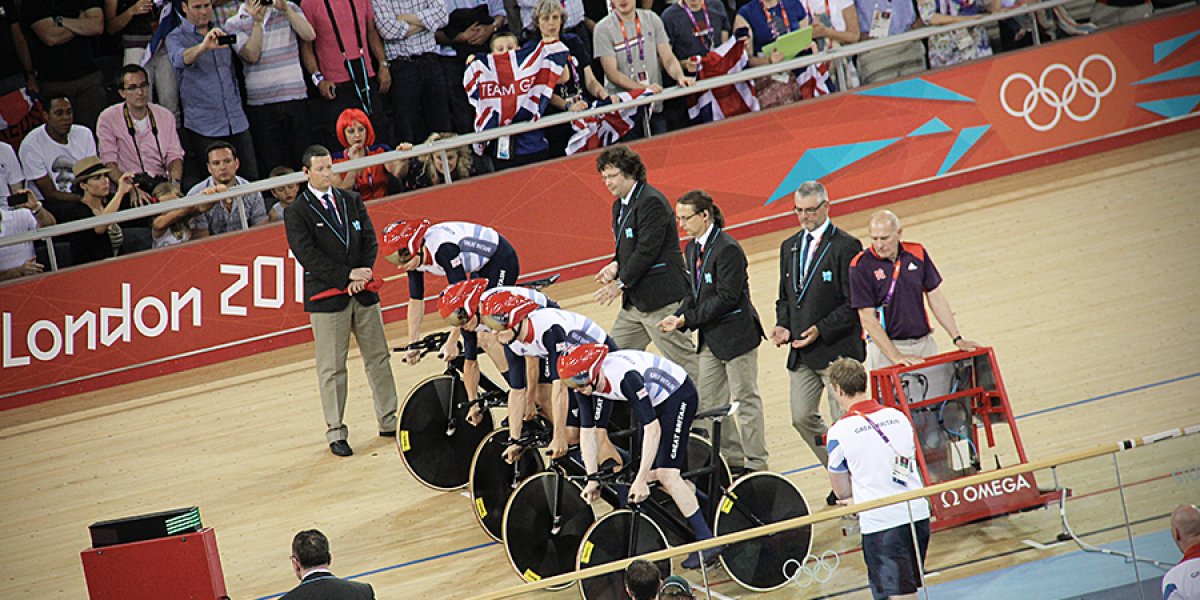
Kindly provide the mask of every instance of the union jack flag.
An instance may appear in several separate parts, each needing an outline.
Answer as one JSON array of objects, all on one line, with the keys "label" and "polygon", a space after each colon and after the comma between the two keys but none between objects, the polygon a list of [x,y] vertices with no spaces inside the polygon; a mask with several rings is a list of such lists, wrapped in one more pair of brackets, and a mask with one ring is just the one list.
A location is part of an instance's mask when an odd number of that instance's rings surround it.
[{"label": "union jack flag", "polygon": [[797,73],[796,84],[800,86],[803,98],[807,99],[832,93],[833,89],[830,80],[829,63],[819,63],[811,65]]},{"label": "union jack flag", "polygon": [[[633,128],[637,119],[638,107],[632,107],[603,114],[599,116],[589,117],[572,121],[574,132],[566,147],[566,154],[571,155],[580,151],[590,150],[609,145],[616,142]],[[649,89],[608,95],[607,99],[593,102],[590,108],[594,108],[627,102],[652,93]]]},{"label": "union jack flag", "polygon": [[501,55],[490,54],[472,62],[466,69],[463,84],[468,98],[476,112],[474,127],[477,132],[518,122],[535,121],[540,118],[564,69],[568,55],[568,48],[560,42],[548,44],[541,42]]},{"label": "union jack flag", "polygon": [[[710,90],[689,99],[689,117],[695,122],[709,122],[740,114],[759,111],[760,109],[752,80]],[[730,39],[720,46],[708,52],[701,60],[697,79],[706,79],[741,71],[748,65],[748,57],[745,47],[746,37]]]}]

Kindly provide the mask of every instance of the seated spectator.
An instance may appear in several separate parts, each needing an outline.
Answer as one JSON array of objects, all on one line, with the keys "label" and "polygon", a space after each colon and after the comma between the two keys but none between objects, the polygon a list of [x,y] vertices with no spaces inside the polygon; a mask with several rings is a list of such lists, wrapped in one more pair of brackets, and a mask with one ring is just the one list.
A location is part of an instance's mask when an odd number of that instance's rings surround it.
[{"label": "seated spectator", "polygon": [[25,135],[35,127],[43,123],[44,117],[42,106],[37,100],[40,88],[24,30],[20,21],[15,0],[0,0],[0,106],[5,107],[3,121],[0,125],[0,140],[18,148]]},{"label": "seated spectator", "polygon": [[[0,202],[0,238],[30,232],[56,224],[54,217],[33,195],[31,191],[23,189],[13,189],[13,193]],[[0,282],[42,272],[46,267],[36,259],[33,241],[6,246],[0,246]]]},{"label": "seated spectator", "polygon": [[73,165],[79,160],[96,154],[96,146],[91,132],[85,127],[74,124],[74,115],[71,101],[64,96],[48,97],[47,106],[49,110],[46,124],[35,129],[25,138],[19,150],[20,161],[27,181],[32,182],[35,194],[60,223],[87,217],[92,214],[80,204],[80,196],[72,191]]},{"label": "seated spectator", "polygon": [[[857,68],[861,84],[865,85],[923,72],[926,68],[925,44],[920,40],[886,47],[857,54]],[[893,2],[889,0],[855,0],[861,40],[882,38],[903,33],[920,25],[912,2]],[[887,19],[882,15],[891,15]]]},{"label": "seated spectator", "polygon": [[466,66],[472,56],[490,51],[490,40],[497,33],[503,30],[508,17],[504,0],[446,0],[448,15],[447,24],[435,33],[435,38],[438,42],[450,106],[452,129],[459,133],[474,132],[473,122],[476,112],[467,98],[463,84]]},{"label": "seated spectator", "polygon": [[[117,211],[126,197],[134,188],[132,173],[126,173],[120,177],[116,194],[111,194],[110,170],[98,157],[88,156],[73,165],[73,187],[81,199],[79,203],[85,208],[86,214],[71,220],[111,214]],[[115,223],[75,233],[70,236],[73,264],[78,265],[110,258],[120,253],[124,240],[124,233],[121,225]]]},{"label": "seated spectator", "polygon": [[282,165],[298,168],[300,157],[309,143],[312,129],[308,123],[307,91],[299,56],[299,39],[312,42],[316,34],[298,5],[294,1],[281,0],[273,4],[259,0],[249,0],[242,3],[239,12],[225,23],[225,31],[237,35],[236,49],[243,62],[248,121],[258,160],[258,172],[265,173],[270,168]]},{"label": "seated spectator", "polygon": [[641,559],[637,559],[630,563],[624,572],[625,591],[632,600],[657,600],[662,582],[662,574],[654,563]]},{"label": "seated spectator", "polygon": [[21,3],[22,24],[32,33],[29,40],[41,94],[47,98],[61,95],[69,97],[77,115],[77,122],[94,131],[98,115],[108,103],[99,68],[92,59],[94,51],[92,38],[100,36],[104,33],[104,17],[99,0],[26,1]]},{"label": "seated spectator", "polygon": [[[593,52],[602,65],[609,93],[650,89],[658,94],[663,88],[663,70],[683,87],[690,86],[695,80],[686,75],[672,49],[661,18],[653,12],[636,8],[636,0],[612,0],[613,11],[596,25],[594,31]],[[646,129],[657,134],[666,132],[669,124],[661,114],[662,103],[654,103],[650,111],[640,110],[642,123],[635,125],[625,139],[634,139],[643,135]]]},{"label": "seated spectator", "polygon": [[[270,194],[272,202],[268,212],[270,222],[282,221],[284,217],[284,212],[295,200],[298,195],[300,187],[300,183],[289,183],[271,189]],[[269,175],[272,178],[293,173],[295,171],[289,167],[283,166],[272,169]]]},{"label": "seated spectator", "polygon": [[7,199],[13,194],[26,188],[24,173],[13,147],[6,142],[0,141],[0,209],[8,206]]},{"label": "seated spectator", "polygon": [[[194,235],[190,221],[192,217],[199,215],[210,209],[212,205],[197,205],[177,209],[157,215],[153,219],[152,231],[153,247],[158,248],[176,245],[196,237],[203,237],[208,234],[206,229]],[[153,190],[154,197],[161,203],[179,199],[183,196],[179,187],[173,183],[168,182],[158,184]]]},{"label": "seated spectator", "polygon": [[[408,174],[405,189],[412,190],[436,186],[446,182],[444,173],[449,172],[452,181],[457,181],[480,173],[476,166],[477,164],[468,146],[464,145],[446,151],[446,161],[442,160],[441,152],[437,152],[418,156],[410,159]],[[426,140],[425,144],[456,137],[455,133],[434,133]]]},{"label": "seated spectator", "polygon": [[[318,93],[311,103],[316,120],[314,130],[316,142],[328,148],[337,147],[337,119],[345,109],[356,108],[368,115],[380,142],[392,142],[391,124],[380,96],[388,94],[392,83],[389,63],[384,52],[384,45],[375,24],[375,17],[371,0],[301,0],[300,5],[316,33],[313,42],[303,41],[300,46],[302,63]],[[375,60],[379,65],[379,73],[375,71]]]},{"label": "seated spectator", "polygon": [[[859,40],[858,14],[853,0],[803,0],[812,24],[814,38],[817,42],[820,50],[824,50],[855,43]],[[844,60],[842,63],[844,71],[838,73],[838,81],[840,89],[851,89],[860,85],[853,60]]]},{"label": "seated spectator", "polygon": [[[988,34],[983,25],[934,35],[928,38],[928,49],[929,67],[934,68],[956,64],[992,55]],[[919,0],[917,4],[922,22],[927,25],[944,25],[957,23],[975,18],[980,15],[980,3],[973,0]],[[1001,0],[990,0],[988,11],[995,13],[1001,10]]]},{"label": "seated spectator", "polygon": [[[205,212],[193,217],[190,227],[193,231],[193,237],[203,237],[241,230],[245,228],[256,226],[268,221],[263,198],[259,192],[251,192],[216,202]],[[237,185],[245,184],[249,181],[238,175],[241,164],[235,147],[228,142],[218,141],[210,145],[205,153],[207,168],[210,176],[194,186],[187,192],[189,196],[204,193],[222,192]]]},{"label": "seated spectator", "polygon": [[[177,118],[180,114],[177,85],[174,70],[168,58],[164,43],[165,32],[155,35],[158,28],[175,28],[180,20],[176,14],[168,14],[166,22],[159,23],[163,18],[162,11],[171,4],[152,0],[104,0],[105,31],[110,35],[119,35],[123,51],[123,65],[128,66],[134,65],[143,66],[147,79],[146,99],[153,100]],[[149,50],[150,58],[146,61],[146,54]],[[148,48],[153,41],[154,48]]]},{"label": "seated spectator", "polygon": [[677,575],[673,575],[666,578],[663,583],[659,593],[659,600],[676,600],[681,599],[688,600],[692,600],[694,597],[690,584],[685,578]]},{"label": "seated spectator", "polygon": [[[184,173],[184,151],[177,132],[175,119],[170,109],[150,102],[150,85],[147,73],[141,66],[135,64],[124,66],[117,80],[117,90],[125,102],[108,107],[101,113],[97,127],[99,156],[112,170],[114,177],[122,173],[134,173],[159,182],[170,181],[179,184]],[[147,185],[141,190],[149,196],[154,185]]]},{"label": "seated spectator", "polygon": [[[403,160],[397,160],[379,165],[349,171],[339,174],[335,173],[335,178],[340,177],[340,181],[334,181],[337,188],[355,190],[366,201],[382,198],[389,194],[401,191],[402,187],[400,183],[407,174],[408,162]],[[352,108],[342,112],[337,121],[337,135],[343,149],[333,155],[333,163],[338,163],[392,151],[390,146],[376,142],[374,129],[369,118],[363,111]],[[399,150],[412,150],[412,144],[404,143],[399,145]]]},{"label": "seated spectator", "polygon": [[[550,156],[550,149],[544,128],[510,136],[506,136],[487,142],[485,149],[485,155],[490,158],[495,170],[499,171],[525,165],[544,160]],[[493,35],[490,45],[492,55],[500,56],[518,50],[517,36],[510,31],[502,31]],[[558,82],[561,83],[569,79],[570,70],[565,68]],[[483,57],[477,56],[472,60],[479,60]]]},{"label": "seated spectator", "polygon": [[[739,9],[733,23],[734,30],[745,28],[750,29],[751,54],[749,65],[755,66],[778,63],[787,58],[777,50],[764,57],[763,48],[788,33],[810,25],[808,14],[799,0],[753,0]],[[755,91],[762,109],[793,103],[802,99],[803,95],[794,73],[788,72],[755,79]]]},{"label": "seated spectator", "polygon": [[[558,0],[538,0],[531,16],[534,36],[527,42],[527,46],[541,42],[550,43],[561,40],[571,53],[567,64],[568,78],[556,85],[545,115],[568,111],[581,111],[589,108],[591,99],[604,99],[609,96],[603,84],[595,77],[591,67],[592,61],[589,45],[573,32],[561,33],[565,12]],[[573,131],[569,122],[544,130],[550,149],[549,156],[562,156]]]},{"label": "seated spectator", "polygon": [[200,157],[206,156],[205,150],[216,141],[229,142],[246,162],[244,171],[250,179],[258,179],[257,163],[246,117],[233,67],[233,52],[229,46],[219,43],[225,32],[211,23],[213,11],[211,0],[185,0],[181,5],[186,19],[179,27],[169,33],[166,41],[169,59],[176,71],[184,119],[182,124],[186,134],[186,168],[191,182],[200,176]]}]

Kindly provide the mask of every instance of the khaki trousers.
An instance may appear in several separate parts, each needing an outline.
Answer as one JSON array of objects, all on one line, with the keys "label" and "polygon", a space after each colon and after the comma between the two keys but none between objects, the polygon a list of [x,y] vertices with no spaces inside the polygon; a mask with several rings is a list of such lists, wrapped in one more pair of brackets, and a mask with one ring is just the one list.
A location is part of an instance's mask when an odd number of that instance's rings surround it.
[{"label": "khaki trousers", "polygon": [[390,363],[390,351],[384,331],[379,304],[364,306],[352,299],[344,310],[336,312],[309,314],[314,334],[316,357],[316,368],[323,411],[327,428],[326,437],[329,442],[348,439],[348,429],[343,422],[347,396],[347,361],[350,334],[353,333],[360,349],[368,381],[372,391],[379,432],[395,432],[397,425],[397,394]]},{"label": "khaki trousers", "polygon": [[[645,350],[651,341],[663,356],[679,365],[698,383],[698,374],[696,349],[690,336],[678,330],[667,333],[660,332],[657,325],[662,319],[675,313],[681,302],[676,302],[651,312],[644,312],[632,307],[620,309],[609,333],[620,349]],[[702,393],[700,402],[704,402]]]},{"label": "khaki trousers", "polygon": [[[765,417],[757,383],[757,347],[729,361],[718,359],[705,344],[701,346],[698,356],[699,377],[700,411],[708,410],[728,403],[739,402],[739,408],[733,419],[722,422],[721,452],[731,468],[746,468],[760,471],[768,469],[768,453],[765,441]],[[709,430],[707,423],[700,426]]]},{"label": "khaki trousers", "polygon": [[821,464],[827,466],[828,456],[824,439],[828,426],[821,416],[819,404],[822,392],[826,392],[831,419],[830,423],[834,422],[842,416],[843,412],[830,387],[827,369],[814,370],[802,364],[795,371],[789,371],[790,404],[793,428],[797,431]]},{"label": "khaki trousers", "polygon": [[[931,333],[923,337],[905,340],[891,340],[900,353],[926,357],[938,354],[937,346]],[[866,348],[866,357],[865,366],[868,372],[891,366],[892,362],[872,341],[868,341]]]}]

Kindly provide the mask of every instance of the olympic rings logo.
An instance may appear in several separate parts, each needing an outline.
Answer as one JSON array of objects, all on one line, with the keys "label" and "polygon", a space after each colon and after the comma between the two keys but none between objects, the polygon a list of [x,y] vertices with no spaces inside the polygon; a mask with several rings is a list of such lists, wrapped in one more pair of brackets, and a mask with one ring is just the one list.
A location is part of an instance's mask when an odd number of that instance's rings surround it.
[{"label": "olympic rings logo", "polygon": [[[1079,122],[1091,120],[1099,111],[1102,99],[1111,93],[1117,81],[1115,66],[1109,58],[1102,54],[1093,54],[1083,59],[1076,72],[1059,62],[1046,67],[1036,82],[1032,77],[1024,73],[1014,73],[1008,76],[1002,84],[999,93],[1002,106],[1007,113],[1014,117],[1023,118],[1030,127],[1039,132],[1045,132],[1055,127],[1064,113],[1072,120]],[[1086,76],[1085,71],[1091,62],[1099,62],[1108,67],[1110,80],[1107,86],[1101,90],[1096,82]],[[1008,87],[1016,81],[1025,82],[1030,88],[1022,101],[1019,111],[1008,104]],[[1057,71],[1064,73],[1070,78],[1060,93],[1046,86],[1046,81],[1050,74]],[[1043,101],[1054,110],[1054,117],[1046,124],[1036,122],[1032,115]],[[1091,110],[1084,114],[1075,113],[1072,104],[1080,94],[1091,98],[1092,104]]]},{"label": "olympic rings logo", "polygon": [[[808,587],[815,583],[827,583],[840,565],[840,556],[836,551],[828,550],[818,556],[809,553],[801,562],[794,559],[788,559],[783,566],[784,577],[802,587]],[[788,572],[791,565],[795,565],[794,570],[790,576]]]}]

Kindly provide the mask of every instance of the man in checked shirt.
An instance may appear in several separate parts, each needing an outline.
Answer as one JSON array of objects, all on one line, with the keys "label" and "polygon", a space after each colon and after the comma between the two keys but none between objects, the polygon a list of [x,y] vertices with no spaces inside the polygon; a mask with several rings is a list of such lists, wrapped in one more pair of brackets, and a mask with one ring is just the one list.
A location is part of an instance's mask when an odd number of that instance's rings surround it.
[{"label": "man in checked shirt", "polygon": [[448,24],[448,15],[443,0],[372,0],[378,30],[383,41],[393,83],[388,97],[392,108],[394,132],[399,142],[422,143],[430,133],[449,131],[451,126],[448,87],[440,62],[434,32]]}]

